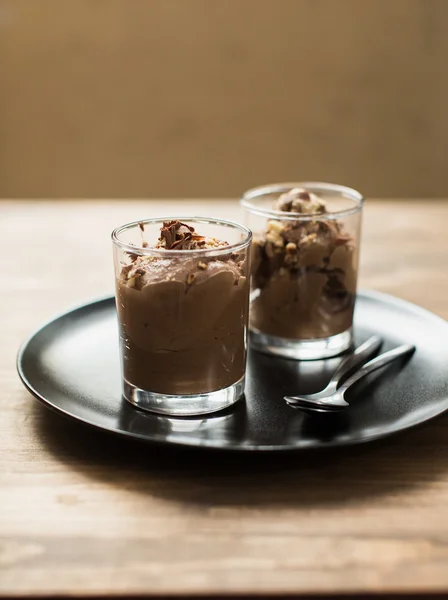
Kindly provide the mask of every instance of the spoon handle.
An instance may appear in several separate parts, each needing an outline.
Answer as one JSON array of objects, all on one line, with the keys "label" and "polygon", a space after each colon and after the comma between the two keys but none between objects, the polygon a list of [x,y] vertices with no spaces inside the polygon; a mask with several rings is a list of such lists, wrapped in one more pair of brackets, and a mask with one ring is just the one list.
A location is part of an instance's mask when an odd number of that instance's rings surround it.
[{"label": "spoon handle", "polygon": [[416,350],[414,345],[402,345],[380,355],[370,361],[364,365],[341,386],[340,391],[342,394],[351,386],[362,378],[376,370],[399,358],[412,353]]},{"label": "spoon handle", "polygon": [[377,352],[383,342],[379,336],[374,335],[356,349],[353,353],[349,355],[342,361],[332,377],[327,387],[337,389],[343,379],[347,376],[359,365],[364,363],[373,355]]}]

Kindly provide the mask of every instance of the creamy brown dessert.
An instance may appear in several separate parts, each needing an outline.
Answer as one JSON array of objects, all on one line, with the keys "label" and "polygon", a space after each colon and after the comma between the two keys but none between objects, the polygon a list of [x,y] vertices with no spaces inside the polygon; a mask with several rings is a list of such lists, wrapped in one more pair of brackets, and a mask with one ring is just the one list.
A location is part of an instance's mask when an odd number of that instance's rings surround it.
[{"label": "creamy brown dessert", "polygon": [[[353,240],[343,229],[342,223],[336,220],[322,218],[327,212],[326,201],[303,189],[295,188],[280,196],[274,206],[275,210],[287,213],[298,213],[297,219],[273,219],[268,221],[265,233],[253,242],[251,323],[251,328],[264,334],[299,340],[326,338],[347,331],[352,324],[357,278],[357,254]],[[316,219],[300,220],[300,214],[307,216],[315,215]]]},{"label": "creamy brown dessert", "polygon": [[[243,377],[245,371],[247,314],[249,287],[246,276],[247,260],[246,251],[234,255],[230,250],[215,256],[199,256],[190,250],[215,250],[229,246],[226,242],[198,235],[193,228],[178,221],[165,222],[156,248],[167,250],[165,255],[146,256],[130,254],[131,264],[124,266],[117,281],[117,304],[119,313],[125,380],[139,389],[165,394],[189,395],[212,392],[233,385]],[[171,255],[172,250],[182,250],[181,254]]]}]

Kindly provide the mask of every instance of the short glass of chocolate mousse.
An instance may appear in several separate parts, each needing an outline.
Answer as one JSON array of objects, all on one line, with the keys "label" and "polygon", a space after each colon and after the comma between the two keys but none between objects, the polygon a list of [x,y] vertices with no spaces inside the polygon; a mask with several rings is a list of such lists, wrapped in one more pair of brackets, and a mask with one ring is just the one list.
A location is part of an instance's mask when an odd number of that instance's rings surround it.
[{"label": "short glass of chocolate mousse", "polygon": [[352,342],[352,327],[356,293],[361,220],[363,198],[359,192],[347,187],[325,183],[306,182],[302,183],[284,183],[262,186],[247,191],[241,200],[246,216],[246,224],[253,231],[250,324],[250,339],[252,346],[263,352],[300,360],[321,359],[337,355],[348,349]]},{"label": "short glass of chocolate mousse", "polygon": [[120,344],[123,380],[123,395],[132,404],[142,409],[167,415],[186,416],[209,413],[223,409],[235,403],[244,393],[247,339],[251,231],[244,226],[225,220],[185,217],[177,219],[154,218],[117,227],[112,234],[116,284],[116,299],[120,331]]}]

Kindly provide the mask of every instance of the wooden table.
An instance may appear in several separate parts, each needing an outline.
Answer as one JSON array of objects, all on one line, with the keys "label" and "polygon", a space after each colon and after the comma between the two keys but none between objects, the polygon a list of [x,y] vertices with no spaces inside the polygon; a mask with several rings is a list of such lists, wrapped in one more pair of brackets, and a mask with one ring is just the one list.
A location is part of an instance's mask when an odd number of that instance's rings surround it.
[{"label": "wooden table", "polygon": [[[448,417],[443,417],[423,428],[370,445],[338,451],[282,457],[242,457],[161,449],[121,440],[57,416],[38,404],[22,386],[15,371],[15,355],[21,341],[40,323],[69,306],[113,291],[110,230],[119,223],[155,215],[197,212],[239,218],[239,209],[236,201],[0,201],[1,252],[0,439],[0,594],[5,595],[109,595],[332,594],[382,592],[448,592]],[[391,292],[448,318],[448,201],[368,201],[365,210],[361,286]]]}]

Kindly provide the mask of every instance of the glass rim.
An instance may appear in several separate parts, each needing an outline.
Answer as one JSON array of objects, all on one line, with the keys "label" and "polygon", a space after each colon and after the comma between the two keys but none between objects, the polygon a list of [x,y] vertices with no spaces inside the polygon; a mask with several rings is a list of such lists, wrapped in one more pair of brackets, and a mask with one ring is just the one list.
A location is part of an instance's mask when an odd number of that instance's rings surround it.
[{"label": "glass rim", "polygon": [[[289,182],[268,184],[251,188],[245,192],[240,200],[240,205],[245,209],[260,216],[271,217],[276,219],[287,220],[317,221],[318,220],[335,220],[358,213],[362,210],[364,203],[364,198],[361,193],[354,189],[343,185],[321,182]],[[281,194],[294,188],[302,188],[306,190],[318,194],[319,192],[333,192],[345,198],[352,200],[355,204],[353,207],[329,213],[319,214],[309,214],[279,211],[258,206],[252,201],[262,196],[269,194],[277,193]]]},{"label": "glass rim", "polygon": [[[117,227],[112,231],[111,238],[114,245],[127,252],[140,255],[154,255],[167,257],[206,256],[216,256],[236,252],[249,246],[252,240],[252,231],[246,226],[234,221],[210,217],[182,216],[174,216],[152,217],[131,222]],[[183,222],[190,222],[219,225],[240,230],[246,236],[243,241],[216,248],[183,250],[172,250],[164,248],[160,248],[137,246],[123,242],[118,238],[122,233],[136,227],[140,227],[140,225],[160,223],[176,220]]]}]

